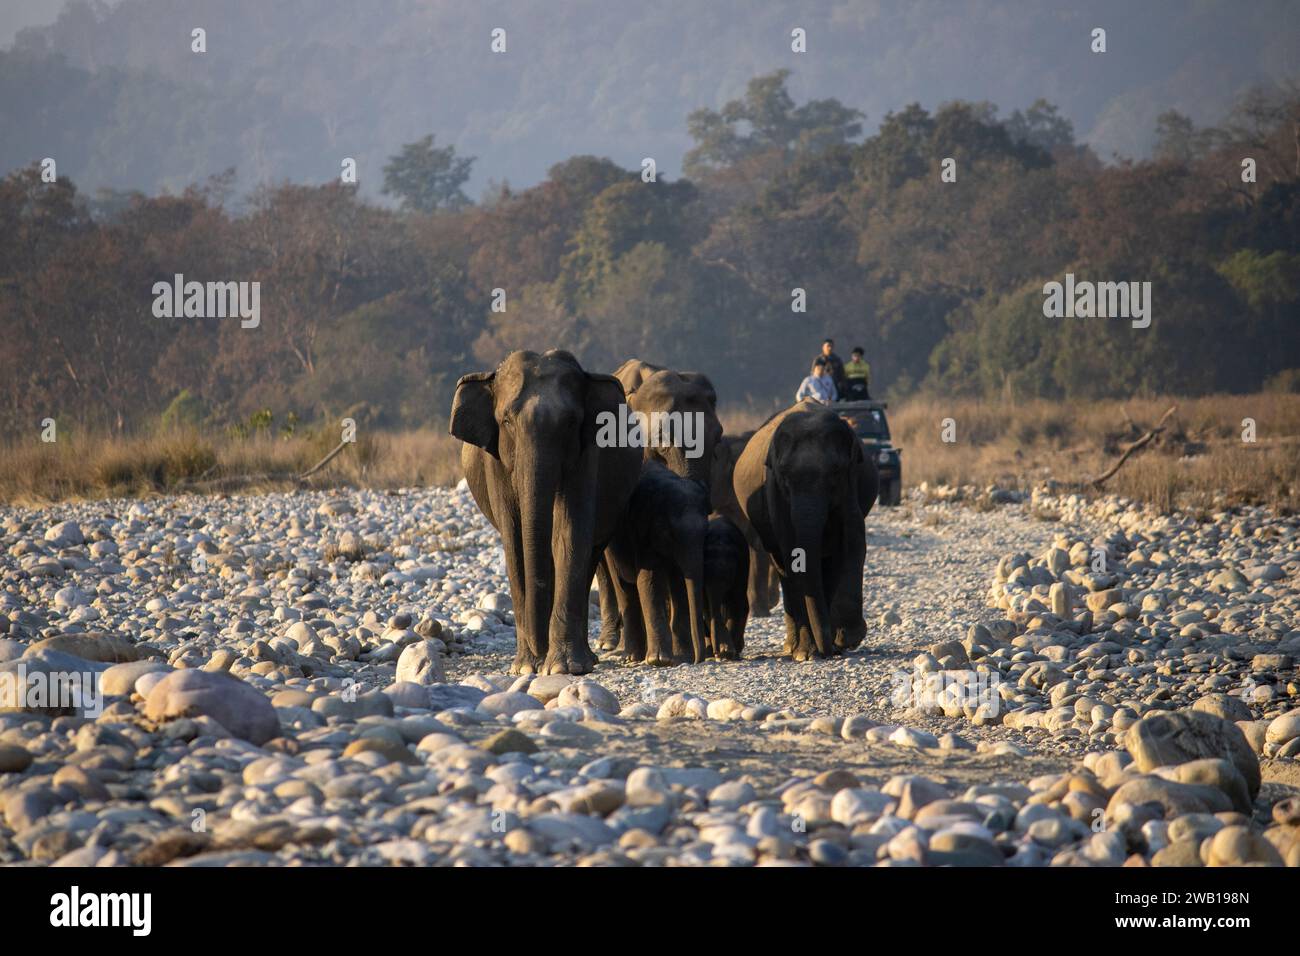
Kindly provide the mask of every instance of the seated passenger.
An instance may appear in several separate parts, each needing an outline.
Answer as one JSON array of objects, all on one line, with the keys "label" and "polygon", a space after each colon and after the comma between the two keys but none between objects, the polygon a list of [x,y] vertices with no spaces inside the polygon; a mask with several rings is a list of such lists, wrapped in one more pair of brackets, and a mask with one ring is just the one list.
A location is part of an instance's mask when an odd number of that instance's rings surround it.
[{"label": "seated passenger", "polygon": [[801,401],[805,398],[811,398],[820,403],[827,404],[838,400],[838,393],[828,370],[828,363],[820,357],[814,360],[810,375],[803,380],[795,396],[795,402]]}]

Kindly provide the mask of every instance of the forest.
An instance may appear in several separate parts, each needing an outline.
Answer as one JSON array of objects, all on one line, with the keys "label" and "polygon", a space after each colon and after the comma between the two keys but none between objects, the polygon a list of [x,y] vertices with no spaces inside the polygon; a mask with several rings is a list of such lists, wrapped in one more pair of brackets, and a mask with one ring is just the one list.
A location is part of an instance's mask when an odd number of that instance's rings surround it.
[{"label": "forest", "polygon": [[[902,104],[865,136],[862,112],[833,98],[795,102],[783,69],[753,78],[741,98],[684,118],[691,145],[679,178],[586,154],[560,160],[539,184],[519,191],[500,183],[474,203],[463,190],[476,161],[431,131],[391,156],[383,168],[385,202],[369,201],[346,176],[322,184],[280,182],[237,193],[235,169],[172,194],[79,188],[65,175],[50,182],[38,161],[0,179],[0,432],[31,436],[51,417],[63,428],[126,432],[167,422],[236,428],[270,417],[283,429],[344,415],[376,427],[420,427],[444,421],[457,376],[493,365],[512,349],[567,347],[589,368],[609,371],[629,356],[710,373],[724,403],[767,408],[788,401],[824,336],[865,349],[876,394],[1068,399],[1300,389],[1300,86],[1257,87],[1214,126],[1201,127],[1172,109],[1157,120],[1155,155],[1143,161],[1104,161],[1077,141],[1070,121],[1045,100],[1003,116],[992,103],[953,101],[932,109]],[[1150,282],[1152,323],[1044,316],[1044,286],[1067,275],[1099,282]],[[261,321],[251,329],[236,318],[157,317],[153,289],[178,275],[198,282],[259,283]]]}]

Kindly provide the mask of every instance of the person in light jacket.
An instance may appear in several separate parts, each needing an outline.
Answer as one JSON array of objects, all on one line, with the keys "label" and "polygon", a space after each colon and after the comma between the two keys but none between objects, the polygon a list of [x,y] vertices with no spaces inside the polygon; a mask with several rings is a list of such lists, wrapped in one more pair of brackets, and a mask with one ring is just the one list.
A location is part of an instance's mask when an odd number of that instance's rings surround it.
[{"label": "person in light jacket", "polygon": [[795,397],[796,402],[809,398],[824,404],[828,404],[838,400],[838,392],[828,369],[828,364],[824,358],[818,357],[813,363],[810,375],[805,378],[800,385]]}]

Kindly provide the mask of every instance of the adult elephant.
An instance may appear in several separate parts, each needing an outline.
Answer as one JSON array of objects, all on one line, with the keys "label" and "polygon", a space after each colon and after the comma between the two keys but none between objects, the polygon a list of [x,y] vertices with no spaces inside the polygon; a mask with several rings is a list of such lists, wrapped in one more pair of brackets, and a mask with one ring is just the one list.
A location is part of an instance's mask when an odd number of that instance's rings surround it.
[{"label": "adult elephant", "polygon": [[468,374],[458,381],[451,413],[450,433],[463,441],[462,463],[468,486],[481,510],[501,535],[515,610],[517,650],[513,673],[586,673],[595,666],[587,637],[588,602],[593,573],[637,483],[642,457],[637,448],[598,447],[596,438],[604,412],[616,417],[625,398],[621,384],[612,376],[585,372],[571,353],[553,349],[542,354],[526,351],[512,352],[494,372]]},{"label": "adult elephant", "polygon": [[[690,438],[689,443],[683,440],[646,444],[644,459],[660,462],[676,475],[697,481],[709,492],[713,471],[713,462],[723,431],[716,409],[716,391],[706,375],[696,372],[678,372],[636,359],[628,359],[613,373],[624,387],[629,410],[646,416],[652,423],[657,415],[682,427],[689,417],[689,431],[663,437]],[[603,565],[598,571],[602,625],[599,644],[602,648],[630,650],[621,642],[621,618],[615,598],[610,569]],[[680,613],[674,617],[675,646],[680,650],[689,637],[688,618]],[[672,592],[676,601],[685,602],[683,581],[673,581]],[[712,508],[706,496],[706,511]]]},{"label": "adult elephant", "polygon": [[715,455],[711,485],[713,510],[730,520],[743,533],[749,548],[747,596],[750,617],[768,617],[780,596],[780,580],[771,560],[758,535],[746,518],[734,491],[733,480],[736,462],[754,434],[753,430],[736,435],[723,435]]},{"label": "adult elephant", "polygon": [[672,421],[684,421],[688,414],[694,423],[689,434],[675,436],[692,438],[691,442],[677,441],[648,444],[644,450],[645,458],[659,461],[679,476],[696,480],[708,488],[711,482],[714,455],[723,432],[717,413],[717,398],[715,389],[707,376],[698,372],[679,372],[631,358],[617,369],[613,375],[623,384],[629,408],[653,421],[653,416],[683,416]]},{"label": "adult elephant", "polygon": [[877,498],[878,482],[877,470],[851,429],[836,413],[809,399],[775,415],[755,432],[736,463],[733,483],[735,494],[748,520],[772,556],[781,578],[787,635],[784,650],[797,660],[832,655],[859,645],[864,635],[862,581],[865,553],[864,518]]},{"label": "adult elephant", "polygon": [[665,367],[634,358],[626,360],[613,374],[623,386],[626,395],[630,397],[639,387],[643,381],[655,373],[664,370]]}]

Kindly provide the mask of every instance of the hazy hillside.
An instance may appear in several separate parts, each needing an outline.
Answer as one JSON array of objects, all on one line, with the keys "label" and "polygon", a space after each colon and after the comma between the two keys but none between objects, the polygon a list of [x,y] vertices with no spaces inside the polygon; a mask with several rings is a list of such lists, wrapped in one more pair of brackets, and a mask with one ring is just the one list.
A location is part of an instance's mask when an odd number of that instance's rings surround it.
[{"label": "hazy hillside", "polygon": [[[1147,153],[1156,116],[1172,106],[1203,124],[1218,119],[1246,85],[1300,73],[1300,15],[1288,0],[1186,3],[1107,0],[1056,13],[1035,2],[861,2],[813,0],[797,10],[736,0],[635,3],[624,0],[575,0],[560,4],[512,2],[467,4],[445,0],[278,0],[122,0],[117,4],[72,0],[53,25],[20,30],[10,51],[0,53],[0,171],[50,155],[88,193],[102,186],[174,191],[228,167],[237,166],[243,187],[266,181],[323,181],[337,175],[342,156],[359,159],[363,193],[374,196],[383,159],[426,132],[478,158],[468,192],[477,197],[490,179],[531,186],[563,157],[590,152],[632,168],[648,155],[674,176],[690,143],[684,118],[695,108],[722,106],[753,76],[785,66],[796,100],[833,96],[867,114],[864,130],[873,131],[887,111],[916,100],[930,109],[949,99],[990,100],[1009,112],[1042,97],[1056,104],[1100,158]],[[792,54],[788,34],[795,25],[808,30],[808,53]],[[1095,25],[1107,28],[1108,53],[1089,52],[1089,33]],[[190,52],[190,31],[198,25],[207,30],[208,53]],[[490,53],[490,30],[507,29],[507,53]]]}]

